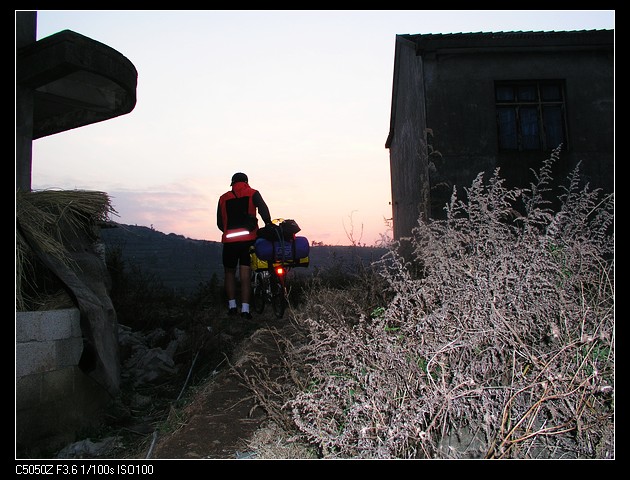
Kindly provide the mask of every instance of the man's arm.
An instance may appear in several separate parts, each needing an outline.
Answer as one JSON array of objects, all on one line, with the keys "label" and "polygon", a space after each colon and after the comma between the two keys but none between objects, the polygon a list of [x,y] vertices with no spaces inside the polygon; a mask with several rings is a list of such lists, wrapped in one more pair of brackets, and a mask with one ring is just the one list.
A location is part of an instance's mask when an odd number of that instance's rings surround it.
[{"label": "man's arm", "polygon": [[217,226],[219,230],[223,232],[224,230],[223,225],[223,221],[221,211],[220,201],[217,207]]},{"label": "man's arm", "polygon": [[259,191],[256,191],[253,196],[253,203],[257,208],[260,215],[262,219],[266,225],[271,223],[271,218],[269,209],[267,205]]}]

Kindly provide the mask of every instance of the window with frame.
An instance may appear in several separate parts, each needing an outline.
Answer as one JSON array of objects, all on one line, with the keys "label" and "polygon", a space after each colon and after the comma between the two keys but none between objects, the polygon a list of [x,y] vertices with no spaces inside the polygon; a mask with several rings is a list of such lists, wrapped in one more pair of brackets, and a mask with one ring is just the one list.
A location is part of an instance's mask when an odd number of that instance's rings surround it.
[{"label": "window with frame", "polygon": [[549,151],[555,148],[560,144],[566,144],[565,96],[564,85],[562,81],[527,81],[495,82],[495,97],[497,117],[499,149],[505,151]]}]

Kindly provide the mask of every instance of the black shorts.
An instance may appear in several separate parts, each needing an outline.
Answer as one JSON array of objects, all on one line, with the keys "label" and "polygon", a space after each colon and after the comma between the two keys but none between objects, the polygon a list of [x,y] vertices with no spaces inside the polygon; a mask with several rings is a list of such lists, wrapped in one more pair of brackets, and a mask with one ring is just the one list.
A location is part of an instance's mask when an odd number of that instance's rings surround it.
[{"label": "black shorts", "polygon": [[250,246],[254,244],[254,241],[247,241],[245,242],[239,242],[223,243],[222,261],[225,268],[236,268],[239,263],[242,266],[250,266]]}]

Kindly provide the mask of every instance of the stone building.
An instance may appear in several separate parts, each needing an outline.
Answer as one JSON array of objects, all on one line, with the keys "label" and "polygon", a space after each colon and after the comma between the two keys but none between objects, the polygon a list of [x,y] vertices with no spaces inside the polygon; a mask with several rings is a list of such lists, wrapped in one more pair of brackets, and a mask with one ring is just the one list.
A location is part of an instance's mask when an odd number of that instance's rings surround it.
[{"label": "stone building", "polygon": [[[67,29],[36,41],[37,11],[15,11],[16,52],[16,164],[16,284],[15,355],[16,453],[40,444],[42,449],[55,449],[75,439],[75,433],[99,419],[97,413],[120,392],[120,372],[117,317],[109,296],[108,274],[90,226],[85,220],[85,229],[66,228],[59,222],[63,240],[56,238],[65,248],[65,262],[50,252],[30,227],[32,223],[22,212],[23,199],[34,194],[31,190],[32,142],[39,138],[113,118],[131,112],[136,104],[137,70],[129,60],[111,47]],[[18,311],[18,284],[41,286],[43,277],[58,279],[74,301],[70,308]],[[33,265],[32,258],[43,265],[41,277],[31,278],[35,269],[19,268],[23,264]],[[25,251],[30,261],[21,262]],[[46,223],[55,224],[48,216]]]},{"label": "stone building", "polygon": [[460,193],[482,171],[491,175],[498,166],[507,186],[528,186],[531,179],[531,169],[537,170],[553,149],[562,144],[561,158],[554,166],[554,180],[563,181],[579,162],[581,175],[592,187],[614,192],[614,30],[584,30],[578,31],[473,33],[401,35],[396,36],[390,126],[386,144],[390,157],[393,232],[394,240],[409,236],[419,217],[440,218],[454,188]]}]

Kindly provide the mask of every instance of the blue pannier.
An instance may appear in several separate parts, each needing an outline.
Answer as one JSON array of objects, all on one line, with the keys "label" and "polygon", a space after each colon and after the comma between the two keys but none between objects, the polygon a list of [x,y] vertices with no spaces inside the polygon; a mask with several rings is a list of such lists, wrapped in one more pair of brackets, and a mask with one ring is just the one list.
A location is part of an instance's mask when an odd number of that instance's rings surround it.
[{"label": "blue pannier", "polygon": [[274,241],[263,238],[258,238],[255,242],[255,251],[256,255],[260,260],[284,263],[296,266],[301,266],[309,263],[303,261],[303,259],[308,259],[310,248],[308,238],[301,236],[295,236],[293,240],[276,240]]}]

